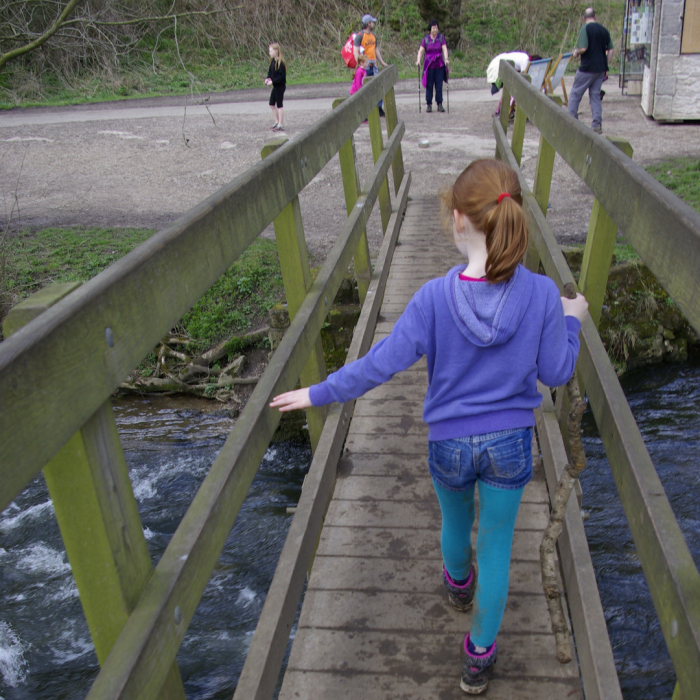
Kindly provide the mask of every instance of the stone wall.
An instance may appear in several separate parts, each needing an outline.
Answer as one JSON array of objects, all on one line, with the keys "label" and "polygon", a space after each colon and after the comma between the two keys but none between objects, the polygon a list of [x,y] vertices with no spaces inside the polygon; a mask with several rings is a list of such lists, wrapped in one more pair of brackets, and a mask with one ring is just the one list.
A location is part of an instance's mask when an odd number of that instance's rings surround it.
[{"label": "stone wall", "polygon": [[643,84],[642,106],[645,112],[658,121],[700,119],[700,54],[681,54],[682,16],[684,9],[684,0],[657,0],[654,33],[652,47],[651,67],[646,69]]}]

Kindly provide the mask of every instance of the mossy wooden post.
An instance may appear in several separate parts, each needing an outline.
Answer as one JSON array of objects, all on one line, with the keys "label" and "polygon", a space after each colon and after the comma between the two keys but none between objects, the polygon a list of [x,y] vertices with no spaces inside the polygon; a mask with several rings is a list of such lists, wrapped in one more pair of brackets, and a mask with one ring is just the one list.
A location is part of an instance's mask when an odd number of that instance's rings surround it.
[{"label": "mossy wooden post", "polygon": [[511,146],[513,153],[519,166],[521,163],[524,140],[526,122],[527,118],[524,112],[521,108],[516,106],[516,111]]},{"label": "mossy wooden post", "polygon": [[[393,86],[386,94],[384,98],[384,107],[386,115],[387,137],[391,136],[398,123],[398,115],[396,106],[395,93]],[[404,165],[401,147],[399,147],[392,163],[392,170],[395,194],[398,194],[404,175]]]},{"label": "mossy wooden post", "polygon": [[[598,328],[607,284],[608,277],[612,260],[618,227],[603,208],[596,197],[593,205],[579,279],[579,288],[586,297],[589,305],[589,312],[594,323]],[[609,140],[629,157],[633,157],[633,148],[627,140],[621,138],[607,136]]]},{"label": "mossy wooden post", "polygon": [[[507,135],[510,111],[510,104],[511,94],[509,90],[504,84],[502,88],[502,94],[500,112],[500,121],[505,135]],[[500,155],[497,147],[496,150],[495,158],[500,160]],[[513,66],[515,65],[513,61],[507,61]]]},{"label": "mossy wooden post", "polygon": [[[103,664],[153,571],[149,554],[110,402],[106,401],[44,468],[44,475],[99,662]],[[50,285],[14,307],[4,321],[3,328],[6,338],[74,290],[80,283]],[[185,700],[185,693],[177,666],[173,664],[159,695],[160,700]],[[105,340],[109,344],[111,335],[110,329],[105,329]]]},{"label": "mossy wooden post", "polygon": [[502,94],[500,114],[500,121],[504,132],[507,136],[510,110],[510,103],[511,95],[509,90],[504,85],[502,89]]},{"label": "mossy wooden post", "polygon": [[[357,166],[354,135],[339,149],[339,157],[344,190],[347,216],[350,216],[359,196],[361,188]],[[371,265],[369,248],[365,229],[363,230],[359,243],[354,255],[355,278],[357,282],[360,302],[364,303],[371,277]],[[340,105],[346,98],[340,98],[333,102],[334,109]]]},{"label": "mossy wooden post", "polygon": [[[311,277],[298,195],[282,211],[273,221],[290,322],[294,318],[311,285]],[[301,385],[308,386],[322,381],[327,378],[321,337],[319,336],[301,374]],[[312,448],[315,451],[323,429],[326,412],[323,408],[308,408],[306,414]],[[261,155],[265,158],[283,145],[288,139],[280,138],[270,142],[263,147]]]},{"label": "mossy wooden post", "polygon": [[[544,216],[546,216],[550,195],[552,178],[556,152],[552,145],[541,134],[533,188],[533,194]],[[538,271],[540,259],[533,241],[531,239],[526,258],[526,266],[534,272]],[[561,102],[560,98],[557,99]]]},{"label": "mossy wooden post", "polygon": [[[383,149],[383,140],[380,117],[377,106],[370,113],[368,118],[373,159],[376,164],[382,153]],[[383,233],[386,233],[390,218],[392,213],[388,182],[387,177],[382,184],[378,195]]]},{"label": "mossy wooden post", "polygon": [[[516,105],[516,109],[513,132],[511,143],[511,148],[518,164],[520,167],[522,155],[527,117],[524,111]],[[531,76],[525,74],[523,77],[531,83]]]}]

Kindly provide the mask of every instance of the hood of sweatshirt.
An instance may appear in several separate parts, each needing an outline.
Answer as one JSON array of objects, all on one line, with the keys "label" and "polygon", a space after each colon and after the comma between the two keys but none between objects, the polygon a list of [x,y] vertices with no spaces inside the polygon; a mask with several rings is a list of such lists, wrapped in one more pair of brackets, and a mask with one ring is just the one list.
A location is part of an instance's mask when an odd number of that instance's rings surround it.
[{"label": "hood of sweatshirt", "polygon": [[475,282],[460,280],[459,275],[464,269],[464,265],[453,268],[445,277],[444,290],[452,316],[461,333],[472,343],[481,347],[500,345],[508,341],[518,328],[526,312],[533,294],[534,283],[531,273],[519,264],[510,280],[501,283]]}]

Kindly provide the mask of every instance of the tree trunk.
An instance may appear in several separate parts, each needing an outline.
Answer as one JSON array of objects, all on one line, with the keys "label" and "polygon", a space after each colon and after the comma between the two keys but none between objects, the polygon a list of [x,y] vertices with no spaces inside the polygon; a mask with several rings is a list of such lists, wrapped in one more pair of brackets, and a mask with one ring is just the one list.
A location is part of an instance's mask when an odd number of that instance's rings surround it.
[{"label": "tree trunk", "polygon": [[462,6],[462,0],[418,0],[418,8],[420,13],[426,24],[426,29],[428,21],[435,20],[438,22],[440,31],[445,37],[449,49],[455,49],[461,39],[462,27],[462,18],[461,14]]}]

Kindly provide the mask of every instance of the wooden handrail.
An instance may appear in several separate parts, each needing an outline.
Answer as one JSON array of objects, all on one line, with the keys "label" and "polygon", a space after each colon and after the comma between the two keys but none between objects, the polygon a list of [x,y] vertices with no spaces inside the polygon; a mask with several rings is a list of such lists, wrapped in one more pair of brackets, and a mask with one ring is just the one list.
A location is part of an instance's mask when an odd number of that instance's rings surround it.
[{"label": "wooden handrail", "polygon": [[[363,193],[347,220],[340,235],[247,404],[188,509],[110,653],[88,696],[88,700],[120,700],[155,697],[174,658],[265,451],[279,421],[279,412],[270,410],[268,405],[274,395],[293,388],[329,311],[405,131],[402,121],[397,127],[372,172],[369,189]],[[274,159],[282,149],[262,162]]]},{"label": "wooden handrail", "polygon": [[301,135],[218,191],[0,344],[0,510],[4,509],[112,393],[164,335],[220,277],[260,233],[325,166],[397,80],[397,69],[392,66]]},{"label": "wooden handrail", "polygon": [[551,101],[549,97],[536,90],[507,62],[501,61],[499,73],[505,88],[548,142],[587,185],[609,215],[623,232],[627,240],[677,305],[696,331],[700,333],[700,274],[700,214],[673,194],[605,138],[596,134]]},{"label": "wooden handrail", "polygon": [[[582,324],[581,347],[577,368],[588,395],[644,573],[677,676],[680,697],[691,698],[700,684],[700,577],[618,379],[591,317]],[[692,295],[700,292],[697,264],[700,260],[700,216],[660,185],[615,146],[584,127],[548,99],[532,89],[503,61],[499,70],[505,86],[516,98],[519,107],[539,129],[543,138],[557,150],[587,184],[653,273],[665,276],[665,287],[696,329],[700,324],[700,307],[689,306]],[[532,199],[524,179],[520,176],[530,227],[544,270],[560,287],[575,281],[540,207]],[[517,163],[508,145],[502,125],[493,120],[500,155],[517,170]],[[675,280],[668,274],[678,272]]]},{"label": "wooden handrail", "polygon": [[[236,689],[234,700],[269,700],[273,695],[300,597],[323,523],[323,519],[332,491],[336,469],[354,407],[354,401],[333,407],[326,421],[319,445],[305,480],[302,494],[261,613]],[[410,172],[405,175],[398,194],[398,205],[392,215],[388,230],[378,255],[367,293],[367,301],[363,306],[348,353],[346,363],[364,356],[371,346],[378,313],[380,309],[394,251],[407,201],[410,178]]]}]

